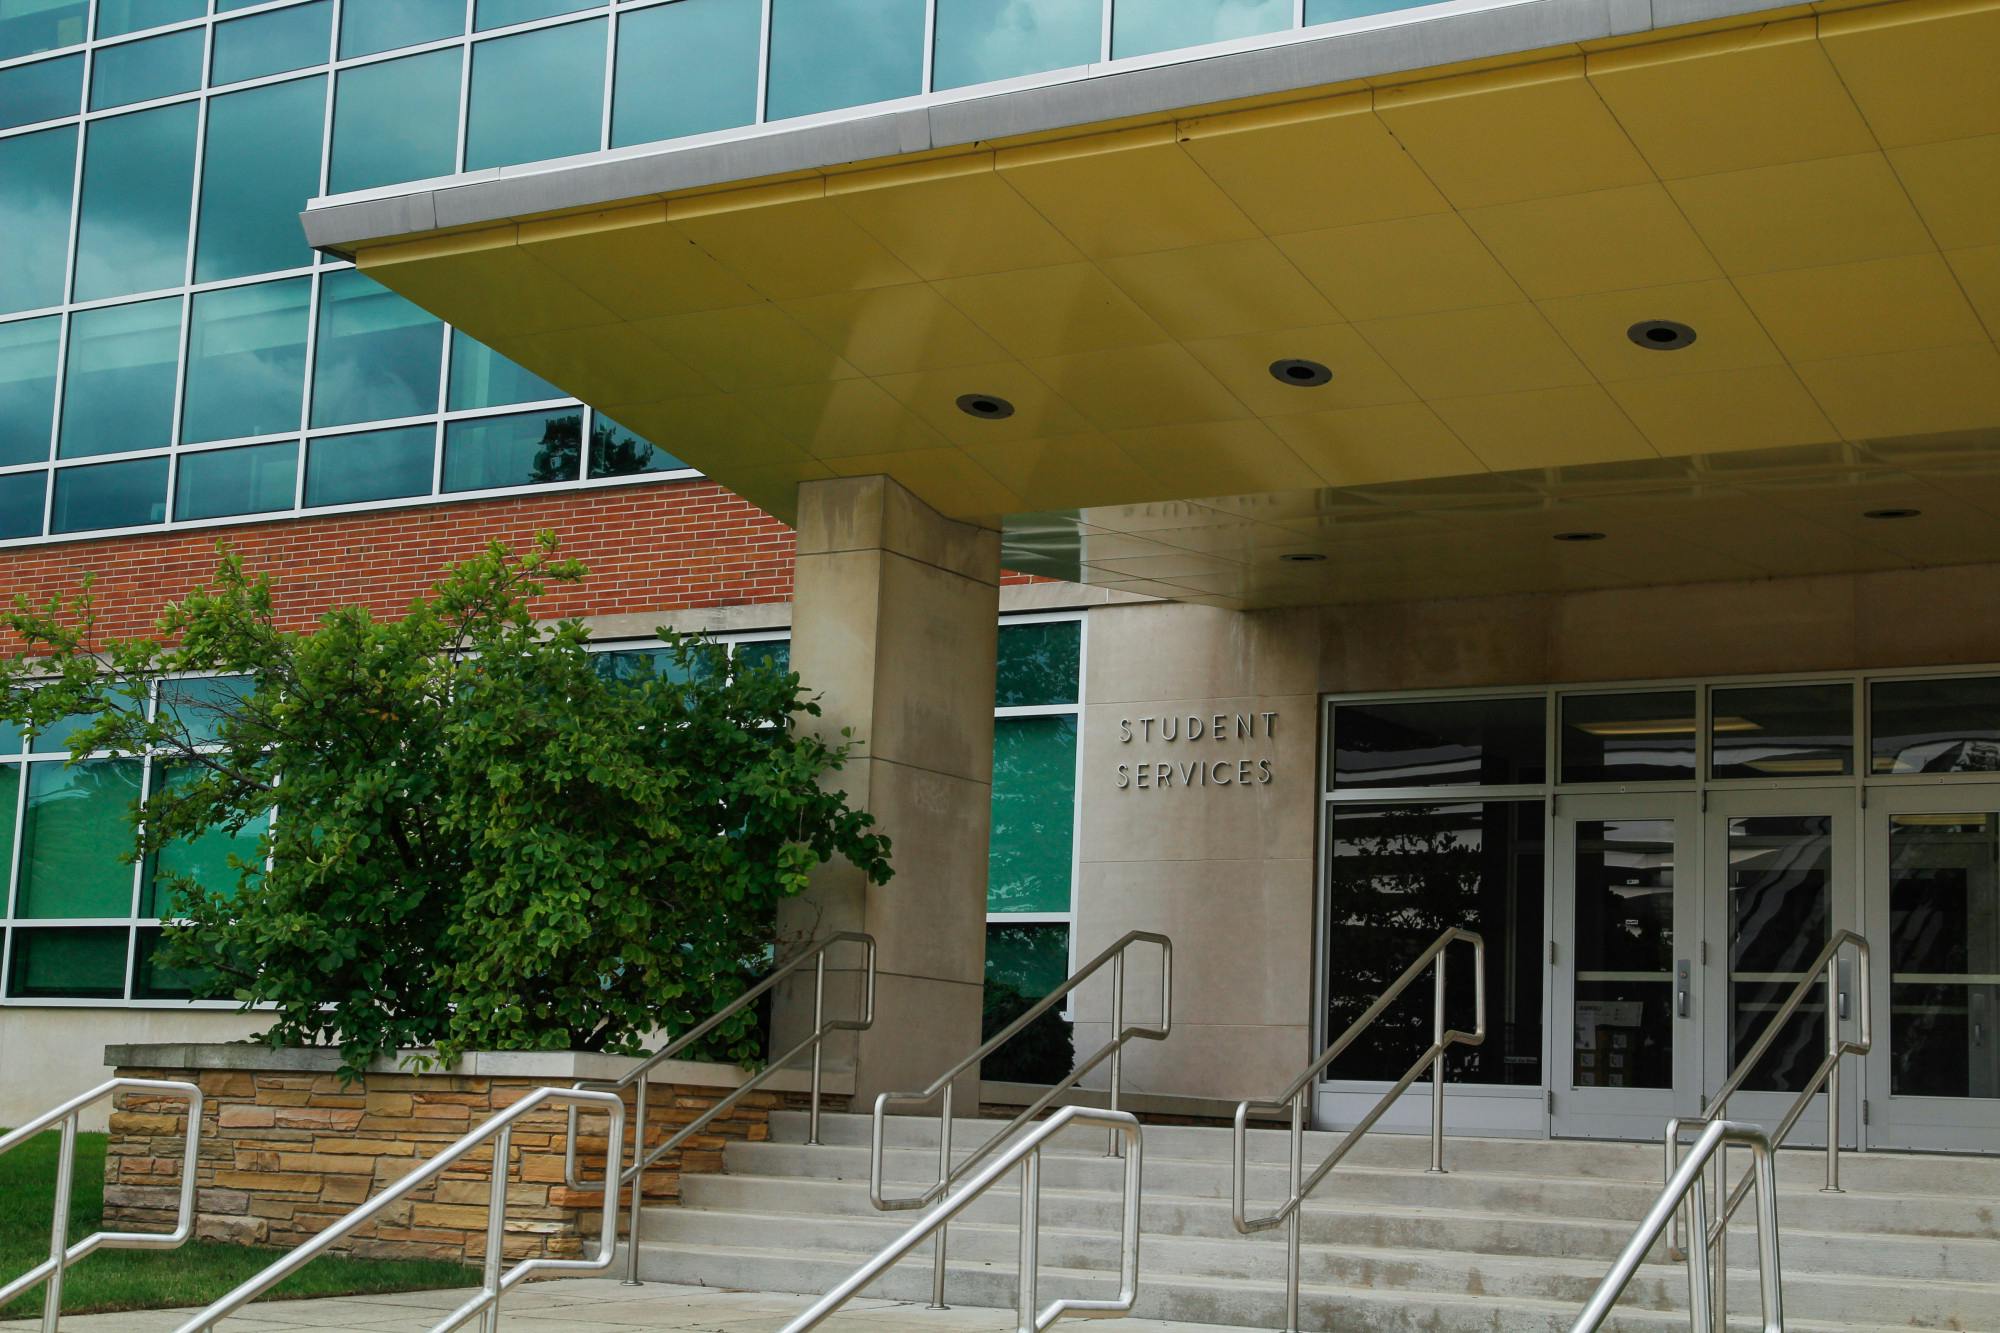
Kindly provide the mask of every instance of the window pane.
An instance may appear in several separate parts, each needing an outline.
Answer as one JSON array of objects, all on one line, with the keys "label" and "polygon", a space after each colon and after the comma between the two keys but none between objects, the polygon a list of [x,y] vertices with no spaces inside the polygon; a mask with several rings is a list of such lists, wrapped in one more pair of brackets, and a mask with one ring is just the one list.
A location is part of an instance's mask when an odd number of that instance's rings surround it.
[{"label": "window pane", "polygon": [[620,17],[612,129],[613,147],[655,141],[748,125],[756,120],[756,96],[762,37],[762,0],[685,0],[630,13]]},{"label": "window pane", "polygon": [[213,98],[209,105],[195,271],[196,281],[211,281],[303,266],[312,261],[298,217],[304,201],[318,192],[325,85],[323,75]]},{"label": "window pane", "polygon": [[1530,784],[1544,781],[1544,699],[1529,698],[1336,705],[1334,719],[1334,782],[1341,787]]},{"label": "window pane", "polygon": [[[173,842],[154,855],[142,884],[138,915],[145,917],[172,917],[180,914],[183,908],[173,891],[177,880],[184,876],[195,880],[207,894],[233,896],[239,885],[239,872],[228,863],[231,855],[256,865],[262,823],[234,832],[222,827],[211,828],[197,837]],[[156,766],[154,783],[166,782],[168,789],[188,784],[196,772],[186,764]]]},{"label": "window pane", "polygon": [[96,36],[101,39],[200,17],[206,12],[206,0],[99,0]]},{"label": "window pane", "polygon": [[1842,775],[1853,773],[1852,690],[1846,683],[1824,685],[1717,689],[1711,694],[1712,776],[1719,778]]},{"label": "window pane", "polygon": [[443,489],[451,492],[575,480],[578,474],[581,421],[580,408],[548,413],[535,413],[453,422],[446,426]]},{"label": "window pane", "polygon": [[462,0],[346,0],[342,7],[339,53],[342,58],[371,54],[460,35],[464,32],[465,6]]},{"label": "window pane", "polygon": [[56,477],[52,530],[58,533],[144,525],[162,522],[165,515],[168,459],[161,457],[61,470]]},{"label": "window pane", "polygon": [[75,300],[89,300],[181,285],[184,278],[198,108],[190,102],[93,122],[88,133],[77,245]]},{"label": "window pane", "polygon": [[605,47],[605,20],[592,20],[480,43],[474,49],[465,167],[468,171],[597,151],[600,145]]},{"label": "window pane", "polygon": [[67,930],[31,929],[12,932],[12,960],[6,992],[12,998],[80,998],[117,999],[123,996],[128,931],[120,927]]},{"label": "window pane", "polygon": [[168,967],[156,957],[163,944],[163,932],[155,928],[141,928],[136,933],[137,948],[134,963],[134,982],[133,999],[185,999],[193,997],[201,980],[201,973]]},{"label": "window pane", "polygon": [[2000,772],[2000,677],[1878,682],[1871,686],[1871,773]]},{"label": "window pane", "polygon": [[253,678],[243,675],[177,678],[161,682],[156,709],[159,717],[176,725],[196,745],[220,743],[223,719],[238,713],[244,701],[254,693]]},{"label": "window pane", "polygon": [[69,458],[167,446],[170,442],[181,313],[181,299],[173,297],[127,305],[79,311],[72,317],[58,456]]},{"label": "window pane", "polygon": [[767,116],[773,120],[915,95],[921,92],[926,0],[772,0]]},{"label": "window pane", "polygon": [[34,733],[29,750],[30,754],[67,754],[71,749],[72,740],[93,724],[96,718],[89,714],[71,714],[45,726]]},{"label": "window pane", "polygon": [[304,498],[308,506],[332,505],[424,495],[431,493],[435,431],[428,426],[319,438],[309,443]]},{"label": "window pane", "polygon": [[1437,0],[1306,0],[1305,23],[1311,25],[1398,11],[1437,2]]},{"label": "window pane", "polygon": [[47,460],[54,404],[59,317],[50,317],[0,325],[0,466]]},{"label": "window pane", "polygon": [[685,463],[600,413],[593,418],[590,469],[589,475],[594,478],[631,475],[685,469]]},{"label": "window pane", "polygon": [[1077,723],[1074,716],[1000,718],[995,723],[991,837],[989,855],[988,912],[1068,912],[1071,907],[1072,852],[1075,816]]},{"label": "window pane", "polygon": [[[1766,1031],[1773,1014],[1830,937],[1832,912],[1833,820],[1825,815],[1787,815],[1729,819],[1726,838],[1731,1041],[1728,1066],[1735,1068]],[[1805,1087],[1826,1048],[1826,1009],[1821,988],[1814,987],[1742,1086],[1749,1090],[1795,1092]]]},{"label": "window pane", "polygon": [[1103,0],[938,0],[933,77],[934,88],[947,89],[1095,62],[1099,59]]},{"label": "window pane", "polygon": [[[1489,1035],[1483,1046],[1457,1050],[1446,1066],[1449,1081],[1535,1086],[1541,1083],[1543,940],[1544,807],[1540,800],[1382,806],[1328,806],[1327,1032],[1341,1034],[1442,930],[1456,925],[1482,933],[1487,943]],[[1432,1041],[1433,991],[1427,982],[1409,987],[1328,1071],[1330,1079],[1392,1080],[1400,1077]],[[1472,970],[1459,953],[1448,970],[1447,1022],[1469,1028],[1473,1005]]]},{"label": "window pane", "polygon": [[200,88],[204,35],[200,29],[191,29],[151,39],[97,48],[92,66],[90,108],[100,110],[187,92]]},{"label": "window pane", "polygon": [[733,660],[738,671],[766,668],[782,673],[789,673],[789,639],[748,641],[734,645]]},{"label": "window pane", "polygon": [[0,0],[0,59],[8,59],[84,42],[89,0]]},{"label": "window pane", "polygon": [[2000,870],[2000,819],[1988,810],[1964,813],[1913,813],[1889,815],[1890,969],[1890,1092],[1900,1096],[2000,1098],[2000,1056],[1996,1056],[1992,1027],[2000,1014]]},{"label": "window pane", "polygon": [[452,49],[344,70],[338,78],[329,189],[333,194],[449,174],[455,170],[456,137],[461,51]]},{"label": "window pane", "polygon": [[48,473],[43,472],[0,475],[0,538],[21,538],[41,535]]},{"label": "window pane", "polygon": [[182,441],[192,443],[297,430],[300,426],[311,279],[299,279],[199,293],[193,297],[182,430]]},{"label": "window pane", "polygon": [[[15,763],[0,765],[0,893],[4,893],[5,886],[12,873],[17,803],[23,765]],[[0,753],[16,755],[21,752],[22,732],[13,726],[0,724]],[[0,916],[5,914],[6,908],[0,905]],[[0,896],[0,904],[4,904],[5,898]]]},{"label": "window pane", "polygon": [[474,21],[475,31],[483,31],[581,10],[602,7],[607,0],[477,0]]},{"label": "window pane", "polygon": [[73,189],[77,128],[73,126],[0,140],[0,234],[8,239],[0,248],[0,313],[53,306],[62,302]]},{"label": "window pane", "polygon": [[1573,964],[1575,968],[1576,1023],[1571,1053],[1571,1086],[1669,1088],[1672,1082],[1675,821],[1668,819],[1576,820],[1575,832]]},{"label": "window pane", "polygon": [[325,426],[434,413],[437,407],[443,325],[438,319],[354,269],[327,274],[322,282],[313,383],[312,425]]},{"label": "window pane", "polygon": [[452,411],[502,406],[514,403],[542,401],[568,397],[560,389],[461,331],[454,329],[452,335],[451,366],[447,407]]},{"label": "window pane", "polygon": [[1595,696],[1567,696],[1561,702],[1562,729],[1560,739],[1562,781],[1570,782],[1692,781],[1695,775],[1697,727],[1693,690]]},{"label": "window pane", "polygon": [[[987,924],[986,971],[982,1039],[990,1039],[1065,981],[1069,970],[1069,926],[1061,924]],[[1005,1044],[980,1066],[983,1079],[1048,1084],[1060,1081],[1074,1068],[1075,1056],[1071,1026],[1058,1005]]]},{"label": "window pane", "polygon": [[80,109],[83,56],[74,55],[0,71],[0,130],[77,114]]},{"label": "window pane", "polygon": [[1002,625],[999,631],[996,706],[1068,704],[1077,702],[1080,667],[1081,621],[1070,620],[1041,623]]},{"label": "window pane", "polygon": [[326,63],[330,51],[332,0],[316,0],[312,3],[219,24],[215,28],[210,83],[211,87]]},{"label": "window pane", "polygon": [[24,918],[127,917],[132,909],[132,865],[121,856],[133,847],[132,809],[139,797],[142,766],[136,759],[94,760],[74,766],[52,762],[31,765],[22,844],[18,915]]},{"label": "window pane", "polygon": [[176,484],[175,519],[189,520],[286,510],[294,506],[298,448],[294,441],[234,449],[185,453],[180,458]]},{"label": "window pane", "polygon": [[1293,0],[1116,0],[1113,9],[1112,56],[1121,58],[1257,35],[1292,27]]}]

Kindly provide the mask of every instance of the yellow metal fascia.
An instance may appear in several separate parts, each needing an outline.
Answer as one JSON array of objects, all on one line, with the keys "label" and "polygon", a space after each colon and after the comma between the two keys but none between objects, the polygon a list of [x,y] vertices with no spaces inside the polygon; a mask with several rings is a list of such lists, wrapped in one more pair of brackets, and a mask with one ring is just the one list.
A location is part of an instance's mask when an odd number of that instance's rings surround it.
[{"label": "yellow metal fascia", "polygon": [[366,271],[394,265],[466,256],[516,245],[519,237],[519,224],[507,223],[471,230],[434,234],[363,249],[356,256],[357,267]]},{"label": "yellow metal fascia", "polygon": [[1591,74],[1638,68],[1648,68],[1779,46],[1818,41],[1818,16],[1802,10],[1797,17],[1746,27],[1732,28],[1633,47],[1593,52],[1586,57],[1586,69]]},{"label": "yellow metal fascia", "polygon": [[795,180],[777,184],[762,184],[710,193],[671,197],[666,202],[669,222],[734,212],[806,202],[823,199],[826,194],[825,177],[816,175],[808,180]]},{"label": "yellow metal fascia", "polygon": [[831,173],[827,176],[825,191],[828,197],[833,197],[980,175],[995,171],[995,153],[991,151],[976,151],[917,160],[899,159],[883,164],[871,164]]},{"label": "yellow metal fascia", "polygon": [[579,213],[564,213],[519,224],[519,242],[525,245],[563,240],[632,228],[658,226],[668,221],[668,205],[663,199],[629,206]]},{"label": "yellow metal fascia", "polygon": [[1365,89],[1352,92],[1257,109],[1229,112],[1181,120],[1177,125],[1178,136],[1184,140],[1203,140],[1239,134],[1318,123],[1356,115],[1371,115],[1373,111],[1373,94]]},{"label": "yellow metal fascia", "polygon": [[1819,21],[1821,36],[1849,35],[1985,13],[2000,10],[2000,0],[1894,0],[1886,4],[1822,14]]}]

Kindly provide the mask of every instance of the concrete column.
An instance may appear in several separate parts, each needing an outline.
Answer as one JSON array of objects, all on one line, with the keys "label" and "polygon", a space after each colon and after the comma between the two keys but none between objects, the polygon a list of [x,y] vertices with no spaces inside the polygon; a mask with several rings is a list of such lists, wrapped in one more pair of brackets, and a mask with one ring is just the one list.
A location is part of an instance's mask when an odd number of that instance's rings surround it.
[{"label": "concrete column", "polygon": [[[921,1089],[980,1041],[997,641],[999,534],[942,517],[892,479],[878,476],[804,483],[799,492],[792,667],[821,699],[820,729],[832,739],[847,729],[861,743],[834,781],[892,840],[893,881],[875,886],[843,861],[822,868],[810,892],[785,906],[780,925],[786,940],[862,929],[879,942],[876,1026],[829,1057],[853,1064],[857,1110],[881,1091]],[[778,1035],[804,1030],[795,996],[780,1007]],[[851,990],[834,986],[843,1006]]]}]

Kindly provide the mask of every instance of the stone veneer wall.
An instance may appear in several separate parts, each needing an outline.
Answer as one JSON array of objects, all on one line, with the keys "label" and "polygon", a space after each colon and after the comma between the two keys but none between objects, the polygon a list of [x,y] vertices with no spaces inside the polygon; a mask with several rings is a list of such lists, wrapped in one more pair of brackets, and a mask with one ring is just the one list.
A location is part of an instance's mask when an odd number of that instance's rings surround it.
[{"label": "stone veneer wall", "polygon": [[[355,1084],[341,1084],[330,1052],[213,1046],[113,1048],[106,1055],[121,1076],[195,1081],[206,1097],[196,1208],[198,1237],[291,1248],[313,1236],[413,1170],[486,1119],[537,1089],[605,1075],[601,1057],[509,1055],[472,1056],[450,1071],[418,1074],[374,1068]],[[555,1104],[517,1121],[512,1133],[504,1257],[579,1257],[600,1228],[602,1191],[568,1188],[563,1178],[567,1109]],[[117,1229],[170,1230],[173,1224],[186,1124],[185,1102],[144,1092],[121,1093],[111,1117],[105,1181],[105,1224]],[[480,1260],[484,1253],[493,1149],[485,1144],[334,1249],[372,1257]],[[677,1203],[682,1172],[719,1172],[726,1142],[767,1138],[770,1109],[805,1100],[799,1092],[758,1090],[649,1172],[641,1184],[649,1203]],[[648,1142],[656,1145],[740,1084],[742,1072],[722,1065],[670,1064],[661,1070],[677,1080],[649,1084]],[[607,1145],[602,1114],[584,1112],[578,1145],[584,1180],[602,1179]]]}]

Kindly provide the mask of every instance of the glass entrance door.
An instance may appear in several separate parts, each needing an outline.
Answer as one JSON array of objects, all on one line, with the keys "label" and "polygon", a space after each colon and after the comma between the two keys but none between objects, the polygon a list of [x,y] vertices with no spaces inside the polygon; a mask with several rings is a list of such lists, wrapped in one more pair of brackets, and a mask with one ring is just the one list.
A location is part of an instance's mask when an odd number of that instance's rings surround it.
[{"label": "glass entrance door", "polygon": [[[1699,950],[1709,965],[1703,970],[1704,1046],[1701,1106],[1705,1106],[1774,1020],[1783,1003],[1837,928],[1853,928],[1859,920],[1855,889],[1852,795],[1846,790],[1765,790],[1712,793],[1705,829],[1705,932]],[[1754,1120],[1772,1130],[1820,1065],[1827,1046],[1827,1005],[1823,989],[1814,991],[1780,1028],[1777,1038],[1727,1108],[1731,1118]],[[1824,1144],[1826,1118],[1822,1093],[1786,1142],[1793,1145]],[[1853,1104],[1843,1110],[1843,1137],[1853,1144],[1860,1120],[1853,1078],[1842,1089]],[[1843,1003],[1851,1009],[1854,978],[1843,969]]]},{"label": "glass entrance door", "polygon": [[1699,1004],[1695,945],[1700,929],[1696,799],[1690,794],[1560,797],[1555,822],[1554,1000],[1556,1008],[1552,1132],[1559,1136],[1656,1139],[1669,1116],[1694,1113],[1700,1075]]},{"label": "glass entrance door", "polygon": [[2000,787],[1980,783],[1899,787],[1870,794],[1868,853],[1870,883],[1879,887],[1869,906],[1869,937],[1874,943],[1875,1048],[1868,1057],[1872,1147],[1991,1152],[2000,1138],[2000,902]]}]

